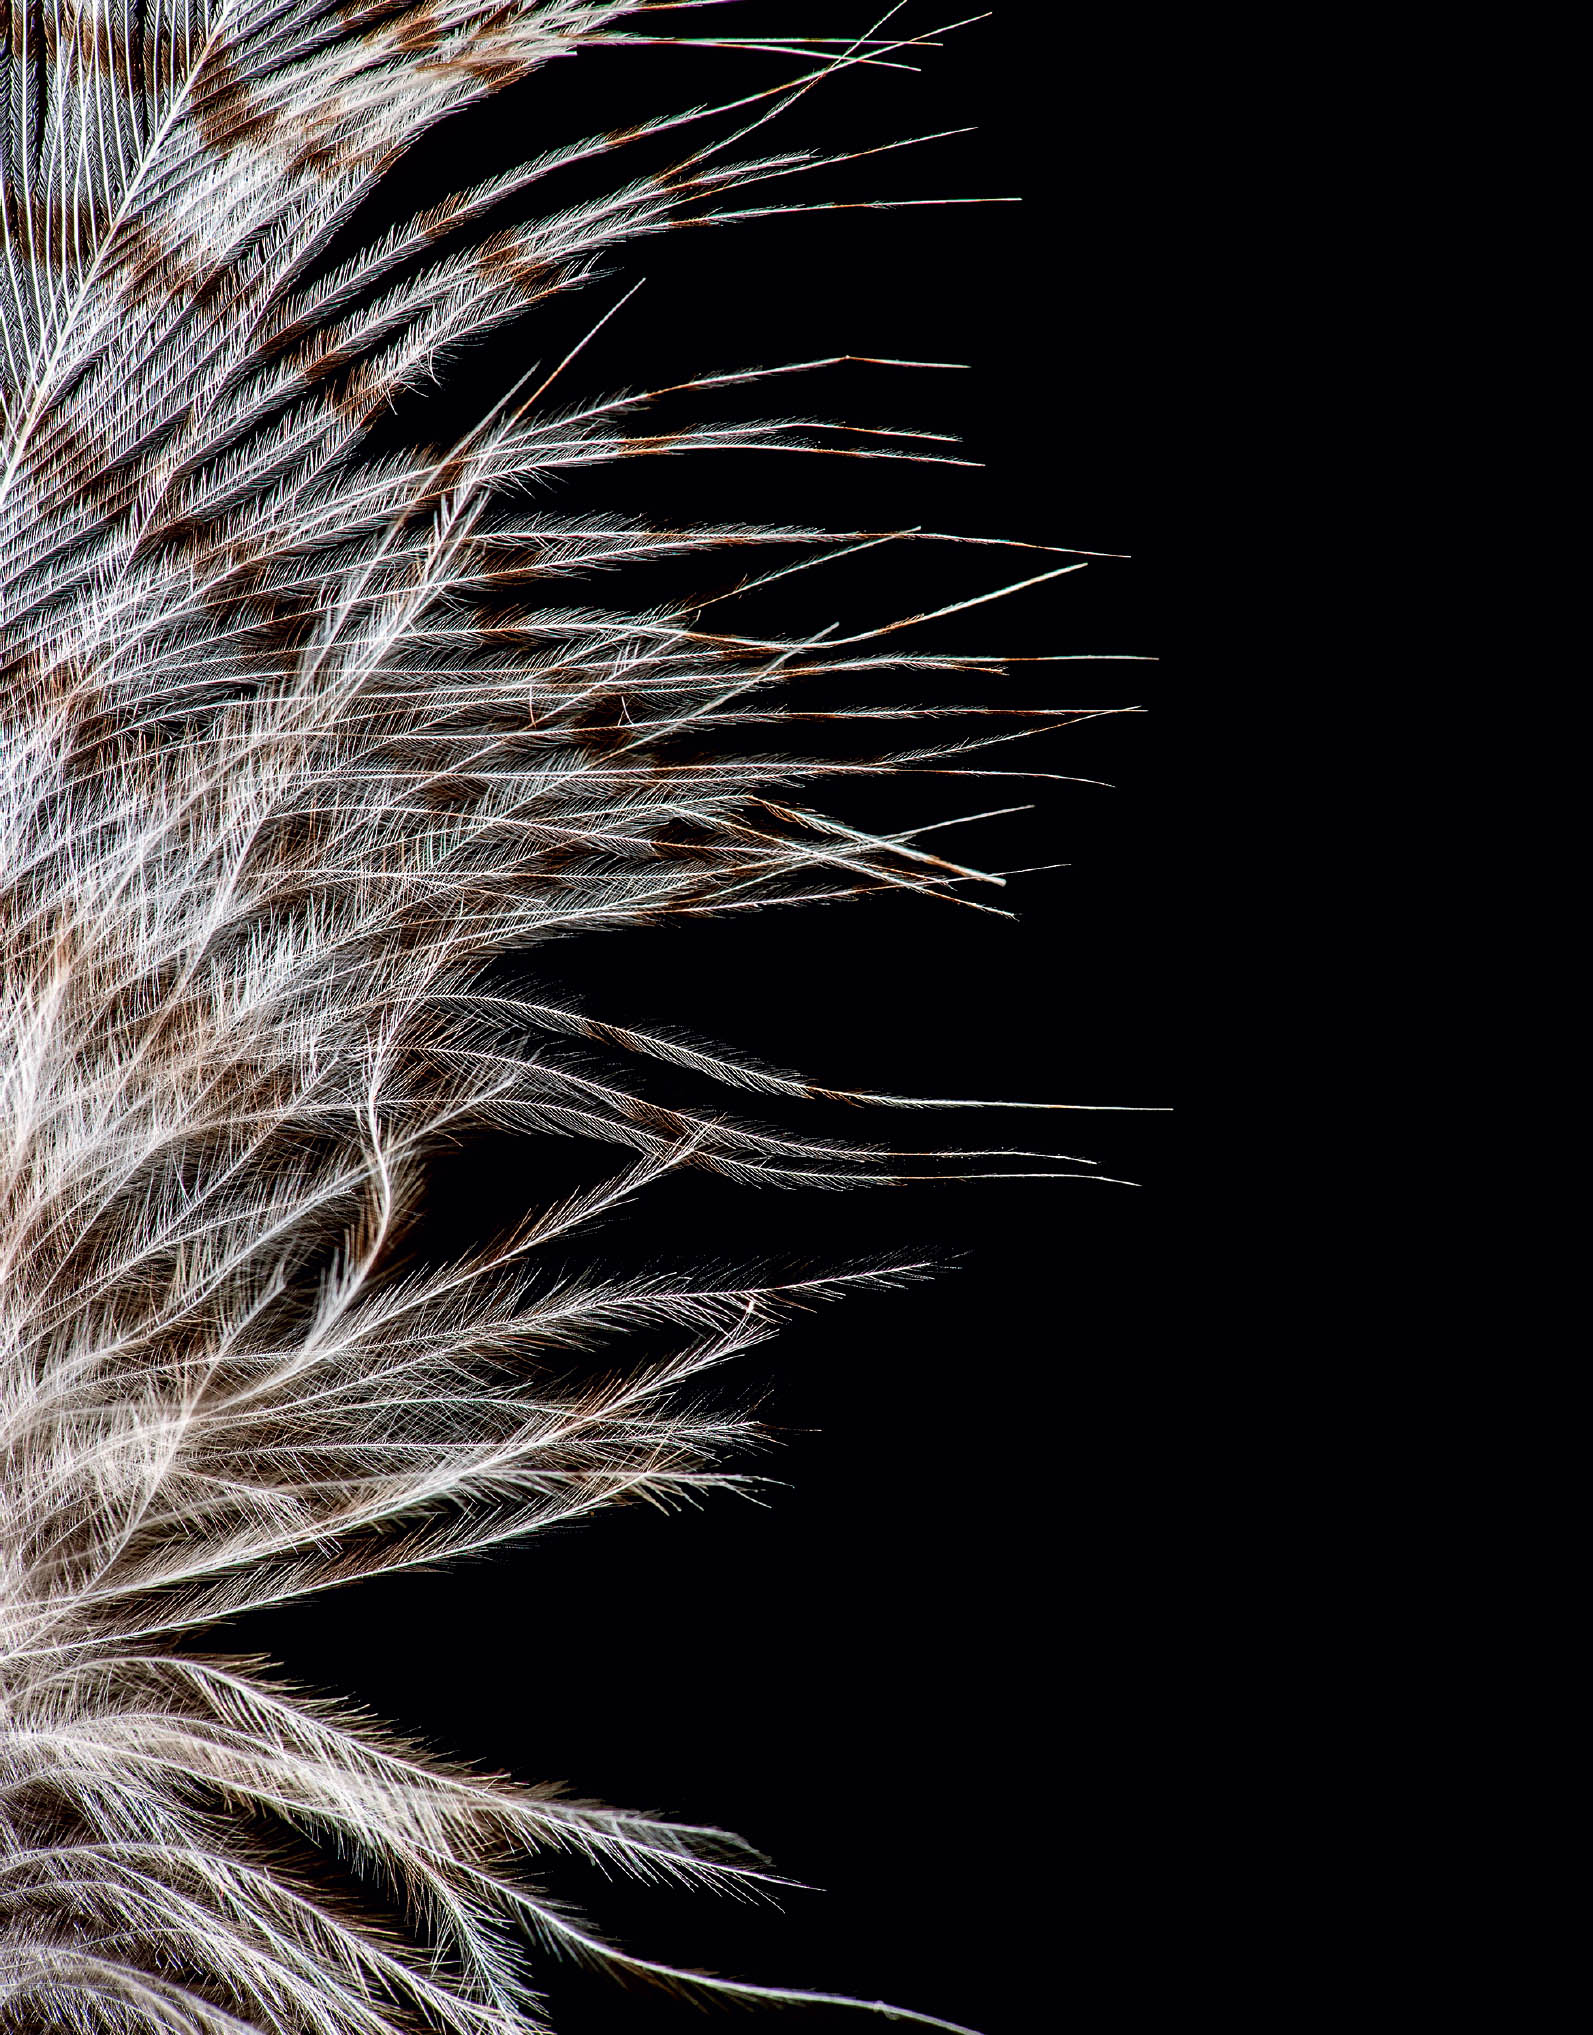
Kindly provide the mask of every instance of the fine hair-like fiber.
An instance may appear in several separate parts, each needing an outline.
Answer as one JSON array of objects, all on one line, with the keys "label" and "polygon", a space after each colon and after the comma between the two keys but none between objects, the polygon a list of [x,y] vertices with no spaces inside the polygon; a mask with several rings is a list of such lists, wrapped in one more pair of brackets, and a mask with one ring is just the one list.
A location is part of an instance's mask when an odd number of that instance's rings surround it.
[{"label": "fine hair-like fiber", "polygon": [[[754,1186],[880,1181],[933,1162],[763,1126],[757,1098],[855,1100],[678,1033],[638,1031],[485,973],[493,960],[567,934],[894,888],[949,896],[978,875],[900,835],[870,834],[809,804],[802,786],[853,765],[802,751],[801,687],[960,666],[876,630],[778,638],[717,628],[712,604],[617,607],[586,596],[604,570],[783,541],[805,556],[876,543],[893,532],[732,523],[663,529],[626,514],[561,513],[546,483],[570,469],[686,449],[872,449],[788,415],[647,435],[647,391],[582,400],[565,358],[547,362],[442,449],[375,442],[398,402],[467,342],[607,274],[625,242],[758,209],[740,195],[811,160],[778,144],[782,107],[833,73],[890,61],[911,38],[892,16],[852,43],[785,41],[780,82],[729,107],[689,108],[525,162],[352,247],[344,231],[383,173],[436,122],[566,57],[691,40],[700,9],[561,0],[2,0],[0,312],[0,1377],[6,1440],[0,1502],[0,2031],[89,2035],[500,2035],[543,2027],[538,1964],[565,1956],[708,1996],[783,2003],[822,1996],[684,1972],[625,1953],[535,1882],[537,1858],[573,1853],[646,1878],[734,1886],[765,1870],[736,1839],[479,1777],[202,1642],[216,1622],[342,1583],[480,1550],[616,1501],[732,1484],[742,1417],[716,1411],[704,1379],[769,1334],[784,1310],[915,1273],[896,1260],[797,1281],[570,1272],[564,1243],[681,1166]],[[443,1264],[402,1253],[430,1154],[486,1129],[599,1141],[617,1154],[609,1176]],[[606,197],[527,205],[564,167],[613,155]],[[698,1111],[649,1100],[649,1064],[716,1083],[724,1106]],[[670,135],[666,166],[628,174],[626,147]],[[859,2000],[864,2012],[946,2029],[934,2016]],[[1021,1167],[1009,1152],[950,1163]]]}]

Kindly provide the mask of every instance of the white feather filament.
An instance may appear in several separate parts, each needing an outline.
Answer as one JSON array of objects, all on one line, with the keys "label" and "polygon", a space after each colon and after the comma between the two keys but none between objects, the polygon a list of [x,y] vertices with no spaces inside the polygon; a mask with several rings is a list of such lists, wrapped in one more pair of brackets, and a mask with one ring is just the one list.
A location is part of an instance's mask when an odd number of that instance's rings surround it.
[{"label": "white feather filament", "polygon": [[[862,546],[890,533],[651,528],[620,518],[529,513],[521,498],[549,474],[672,448],[827,445],[817,420],[638,434],[639,396],[554,408],[548,378],[502,404],[444,457],[368,454],[371,428],[452,349],[589,277],[609,250],[686,218],[737,216],[721,201],[801,160],[698,146],[671,168],[513,227],[478,230],[489,208],[616,140],[595,140],[456,195],[329,269],[321,257],[383,170],[441,117],[594,44],[658,40],[622,26],[657,10],[577,0],[5,0],[0,398],[0,1381],[6,1450],[0,1505],[0,2029],[110,2035],[388,2035],[418,2027],[491,2035],[543,2026],[532,1985],[539,1952],[753,2000],[804,1995],[673,1972],[610,1947],[518,1875],[518,1861],[573,1852],[646,1877],[729,1885],[758,1871],[736,1840],[480,1779],[274,1684],[260,1665],[176,1651],[183,1636],[234,1613],[507,1540],[635,1493],[660,1497],[720,1482],[739,1422],[702,1411],[699,1381],[845,1279],[788,1287],[545,1276],[550,1247],[684,1163],[750,1182],[879,1178],[892,1158],[660,1106],[571,1047],[675,1063],[737,1092],[836,1096],[701,1047],[481,988],[484,963],[566,933],[894,885],[941,893],[978,873],[809,811],[795,787],[828,767],[753,754],[748,731],[801,716],[770,702],[798,678],[928,662],[867,636],[808,643],[713,634],[694,610],[634,613],[556,604],[556,581],[654,557],[770,539]],[[441,1269],[390,1269],[427,1157],[445,1137],[490,1125],[608,1141],[625,1155],[613,1179],[537,1214],[509,1239]],[[648,1354],[602,1387],[562,1383],[559,1356],[642,1331]],[[377,1902],[367,1916],[273,1844],[273,1829],[340,1861]],[[894,59],[884,33],[848,46],[782,45],[811,69]],[[744,108],[748,138],[784,86]]]}]

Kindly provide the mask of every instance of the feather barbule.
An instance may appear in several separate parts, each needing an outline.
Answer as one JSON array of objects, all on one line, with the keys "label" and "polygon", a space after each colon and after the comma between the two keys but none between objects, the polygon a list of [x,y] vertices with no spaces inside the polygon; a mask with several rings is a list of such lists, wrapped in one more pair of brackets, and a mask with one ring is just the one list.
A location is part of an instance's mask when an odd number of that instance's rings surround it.
[{"label": "feather barbule", "polygon": [[[766,1875],[726,1834],[623,1814],[457,1768],[245,1661],[194,1650],[203,1627],[354,1579],[484,1549],[628,1496],[669,1497],[721,1483],[743,1423],[705,1408],[700,1383],[798,1307],[911,1266],[785,1283],[560,1271],[559,1245],[683,1164],[756,1185],[880,1178],[891,1157],[652,1100],[627,1067],[669,1062],[738,1095],[838,1095],[687,1039],[636,1031],[483,979],[493,959],[569,934],[890,886],[944,893],[971,872],[809,809],[798,786],[824,767],[754,752],[747,738],[801,677],[913,664],[890,644],[716,635],[695,610],[572,605],[559,588],[603,568],[769,541],[867,543],[878,533],[722,526],[682,530],[548,507],[545,484],[565,470],[651,453],[822,444],[821,426],[781,420],[645,435],[639,395],[561,404],[556,365],[443,451],[372,445],[405,394],[502,321],[587,284],[625,241],[725,214],[725,195],[801,163],[754,145],[778,90],[737,111],[743,154],[704,144],[607,192],[494,225],[556,171],[622,149],[636,133],[570,144],[347,248],[347,228],[385,170],[441,119],[572,54],[669,40],[626,23],[673,10],[572,0],[0,0],[0,262],[0,1372],[6,1452],[0,1499],[0,2031],[86,2035],[500,2035],[542,2027],[537,1960],[561,1956],[746,2001],[820,1997],[672,1971],[606,1944],[521,1869],[558,1853],[647,1877],[732,1887]],[[398,1255],[431,1153],[487,1127],[598,1141],[619,1154],[608,1179],[541,1208],[496,1242],[437,1266]],[[563,1359],[631,1337],[643,1353],[598,1381]],[[889,48],[880,35],[807,55],[801,80]],[[320,1858],[371,1899],[331,1892]]]}]

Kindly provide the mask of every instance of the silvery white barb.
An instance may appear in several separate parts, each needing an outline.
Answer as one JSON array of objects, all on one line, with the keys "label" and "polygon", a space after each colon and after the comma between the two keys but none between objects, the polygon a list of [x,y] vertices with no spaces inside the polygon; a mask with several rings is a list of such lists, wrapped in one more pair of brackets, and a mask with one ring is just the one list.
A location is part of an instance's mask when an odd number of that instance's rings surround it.
[{"label": "silvery white barb", "polygon": [[[786,1291],[664,1280],[549,1279],[549,1247],[683,1163],[750,1182],[879,1178],[886,1159],[657,1106],[613,1068],[663,1059],[748,1093],[819,1093],[721,1054],[480,987],[486,961],[559,934],[894,884],[940,891],[969,875],[907,842],[870,838],[792,802],[802,767],[755,756],[740,735],[796,673],[911,665],[886,642],[777,643],[708,634],[694,614],[556,605],[557,582],[601,567],[757,539],[748,529],[677,531],[526,507],[533,480],[658,448],[632,430],[641,398],[561,406],[546,382],[519,390],[445,456],[369,453],[371,427],[451,349],[590,276],[606,252],[799,162],[765,150],[764,99],[736,113],[741,155],[689,141],[676,166],[505,228],[485,216],[566,162],[621,146],[607,137],[462,192],[338,262],[326,251],[386,166],[441,117],[605,40],[644,44],[649,8],[554,0],[8,0],[4,21],[0,404],[0,1388],[4,1394],[0,2030],[173,2035],[501,2035],[539,2027],[537,1959],[566,1955],[748,2001],[803,1995],[668,1972],[607,1945],[523,1874],[555,1851],[684,1882],[735,1883],[758,1865],[732,1838],[581,1805],[451,1768],[184,1638],[231,1614],[516,1537],[619,1498],[714,1484],[739,1423],[703,1412],[699,1380],[844,1279]],[[392,1249],[438,1141],[488,1124],[606,1141],[622,1151],[615,1177],[461,1263],[394,1272]],[[559,1357],[638,1330],[648,1353],[602,1389],[562,1382]],[[286,1858],[321,1853],[375,1891],[370,1920]],[[802,428],[779,422],[676,434],[701,446],[801,442]],[[801,76],[887,53],[876,41],[810,51]]]}]

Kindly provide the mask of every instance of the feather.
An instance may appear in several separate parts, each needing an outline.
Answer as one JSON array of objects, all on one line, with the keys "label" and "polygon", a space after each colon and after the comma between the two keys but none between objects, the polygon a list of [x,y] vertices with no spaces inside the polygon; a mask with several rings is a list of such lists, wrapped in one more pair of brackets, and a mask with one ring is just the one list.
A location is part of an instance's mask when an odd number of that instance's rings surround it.
[{"label": "feather", "polygon": [[[663,41],[626,26],[659,10],[584,0],[4,0],[0,563],[0,1083],[0,1386],[4,1399],[0,2029],[110,2035],[387,2035],[417,2026],[480,2035],[539,2028],[538,1960],[563,1956],[733,1999],[807,1998],[629,1958],[536,1888],[524,1865],[568,1853],[647,1878],[728,1887],[763,1875],[737,1840],[480,1778],[192,1639],[207,1624],[352,1580],[482,1549],[614,1502],[726,1486],[743,1423],[705,1408],[700,1385],[797,1307],[913,1270],[880,1266],[794,1286],[554,1272],[561,1244],[683,1164],[756,1185],[888,1177],[897,1157],[650,1102],[630,1067],[667,1061],[743,1095],[838,1095],[694,1041],[635,1031],[486,983],[492,958],[572,933],[889,887],[946,895],[978,873],[811,810],[797,787],[833,767],[758,750],[796,678],[928,663],[876,635],[818,642],[716,633],[697,609],[570,605],[561,584],[611,566],[768,540],[846,548],[887,534],[720,526],[682,532],[534,507],[549,476],[651,452],[829,445],[823,419],[744,423],[648,437],[642,395],[559,401],[559,367],[516,391],[440,454],[376,441],[396,402],[496,324],[587,284],[619,245],[677,223],[735,215],[728,196],[800,163],[763,145],[784,85],[736,111],[742,153],[691,140],[675,165],[505,227],[492,210],[625,135],[543,156],[362,241],[354,215],[388,166],[444,116],[603,43]],[[605,1142],[613,1174],[456,1262],[407,1264],[398,1250],[438,1146],[489,1125]],[[812,75],[894,52],[884,33],[849,46],[786,45]],[[641,1352],[595,1387],[561,1359],[627,1341]],[[328,1858],[363,1896],[328,1890]]]}]

